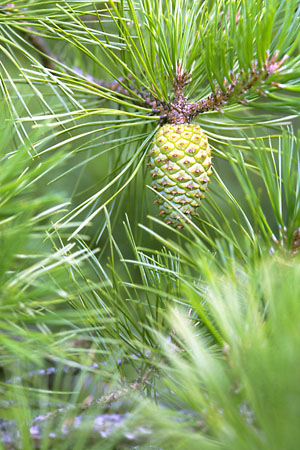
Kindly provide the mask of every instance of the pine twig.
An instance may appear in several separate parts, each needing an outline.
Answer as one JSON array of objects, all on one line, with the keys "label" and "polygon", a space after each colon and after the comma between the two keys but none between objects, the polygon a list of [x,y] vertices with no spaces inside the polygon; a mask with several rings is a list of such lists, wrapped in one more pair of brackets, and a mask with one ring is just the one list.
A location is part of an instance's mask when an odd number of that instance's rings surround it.
[{"label": "pine twig", "polygon": [[300,248],[300,227],[294,231],[293,236],[291,252],[293,256],[297,254],[299,252]]},{"label": "pine twig", "polygon": [[32,31],[35,31],[30,27],[26,27],[29,33],[26,33],[26,37],[28,41],[32,44],[39,53],[41,56],[41,61],[43,66],[51,70],[55,70],[55,57],[52,53],[49,48],[46,44],[44,39],[41,37],[32,33]]},{"label": "pine twig", "polygon": [[[62,407],[42,415],[36,417],[32,422],[30,428],[38,423],[46,421],[51,418],[56,417],[62,414],[78,409],[82,411],[92,406],[98,405],[107,406],[129,393],[142,390],[145,386],[150,384],[149,378],[154,372],[154,376],[157,370],[157,365],[150,365],[143,375],[132,383],[108,394],[94,400],[92,397],[88,397],[79,405],[69,405],[66,407]],[[42,374],[50,375],[56,372],[56,368],[51,368],[36,372],[29,373],[28,376],[39,375],[44,375]],[[21,381],[21,377],[6,381],[9,384]],[[94,364],[91,368],[92,369],[98,368],[98,364]],[[0,425],[0,429],[5,429],[5,423]]]},{"label": "pine twig", "polygon": [[237,74],[231,74],[231,81],[228,85],[228,80],[224,80],[223,88],[217,87],[213,93],[209,95],[209,97],[197,103],[198,106],[195,112],[197,114],[216,110],[220,112],[223,112],[221,108],[236,99],[238,104],[247,104],[248,100],[245,98],[254,88],[256,93],[261,96],[265,96],[267,92],[261,89],[261,84],[265,81],[275,72],[281,67],[287,56],[283,57],[280,61],[276,61],[279,53],[275,51],[271,59],[268,52],[266,56],[266,62],[262,68],[258,68],[258,61],[252,61],[252,67],[247,73],[243,70]]},{"label": "pine twig", "polygon": [[[174,95],[174,101],[168,103],[154,102],[153,113],[159,113],[162,122],[173,123],[183,123],[190,122],[200,114],[210,111],[217,111],[223,113],[222,108],[235,101],[240,104],[248,104],[246,96],[255,89],[256,94],[260,96],[265,96],[267,92],[262,89],[262,84],[273,74],[278,71],[287,57],[287,55],[277,62],[278,52],[274,52],[271,58],[267,52],[265,64],[259,69],[257,60],[252,62],[252,67],[247,73],[243,70],[236,74],[231,73],[231,82],[224,80],[223,87],[216,87],[214,92],[210,94],[207,98],[195,103],[188,103],[186,98],[183,94],[183,89],[191,80],[191,75],[182,69],[180,61],[173,81]],[[276,86],[276,82],[272,83]]]}]

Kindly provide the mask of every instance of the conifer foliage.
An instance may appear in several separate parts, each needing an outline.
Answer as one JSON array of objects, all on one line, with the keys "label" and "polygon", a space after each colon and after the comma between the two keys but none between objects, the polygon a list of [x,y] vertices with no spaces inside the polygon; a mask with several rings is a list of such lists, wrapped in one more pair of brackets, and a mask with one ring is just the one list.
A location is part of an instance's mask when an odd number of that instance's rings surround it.
[{"label": "conifer foliage", "polygon": [[300,62],[300,4],[298,0],[202,0],[184,0],[32,1],[17,0],[14,4],[0,1],[0,449],[135,448],[176,449],[293,449],[299,440],[299,354],[300,154],[299,120]]}]

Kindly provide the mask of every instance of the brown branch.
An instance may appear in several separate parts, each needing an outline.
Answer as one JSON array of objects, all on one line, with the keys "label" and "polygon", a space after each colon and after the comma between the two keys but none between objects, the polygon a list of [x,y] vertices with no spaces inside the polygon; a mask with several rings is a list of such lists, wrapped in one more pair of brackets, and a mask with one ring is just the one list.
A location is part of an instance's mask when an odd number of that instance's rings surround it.
[{"label": "brown branch", "polygon": [[284,56],[280,61],[276,61],[279,53],[275,51],[271,59],[268,52],[266,56],[266,61],[262,68],[259,69],[257,60],[252,62],[252,68],[248,70],[248,74],[243,70],[237,74],[231,74],[231,82],[228,84],[228,80],[224,80],[223,88],[217,87],[213,93],[209,95],[209,97],[197,103],[198,107],[195,111],[196,114],[203,113],[209,111],[215,111],[223,112],[221,108],[235,100],[241,104],[247,104],[248,102],[245,96],[255,89],[256,94],[262,96],[266,95],[266,91],[262,90],[261,87],[262,83],[268,79],[273,73],[277,71],[286,59]]},{"label": "brown branch", "polygon": [[[34,30],[30,26],[26,26],[27,23],[25,19],[22,22],[25,26],[26,31],[25,34],[26,39],[31,43],[41,56],[43,66],[50,69],[55,69],[55,64],[53,60],[55,60],[54,56],[51,52],[44,39],[36,34]],[[18,8],[15,8],[15,3],[9,3],[4,6],[0,6],[0,13],[5,14],[12,15],[12,14],[22,18],[24,16]]]},{"label": "brown branch", "polygon": [[296,229],[293,234],[293,238],[292,243],[291,252],[293,256],[297,254],[299,252],[300,248],[300,227]]},{"label": "brown branch", "polygon": [[26,29],[30,32],[25,34],[27,39],[39,53],[41,57],[42,62],[41,60],[43,66],[51,70],[55,70],[55,57],[52,53],[47,45],[46,46],[45,40],[41,37],[37,35],[32,33],[32,31],[35,31],[30,27],[26,27]]},{"label": "brown branch", "polygon": [[84,74],[80,68],[76,67],[72,70],[82,77],[85,76],[86,80],[92,83],[104,88],[106,90],[112,91],[116,94],[122,96],[130,97],[132,99],[136,99],[136,103],[145,103],[146,99],[144,101],[144,95],[140,92],[133,86],[128,83],[124,77],[110,81],[106,81],[95,78],[89,74]]},{"label": "brown branch", "polygon": [[144,106],[152,108],[155,100],[151,94],[142,92],[137,90],[132,84],[128,83],[124,77],[119,77],[121,78],[111,81],[105,81],[97,79],[95,81],[98,85],[112,91],[117,94],[123,96],[130,97],[134,102],[137,106]]}]

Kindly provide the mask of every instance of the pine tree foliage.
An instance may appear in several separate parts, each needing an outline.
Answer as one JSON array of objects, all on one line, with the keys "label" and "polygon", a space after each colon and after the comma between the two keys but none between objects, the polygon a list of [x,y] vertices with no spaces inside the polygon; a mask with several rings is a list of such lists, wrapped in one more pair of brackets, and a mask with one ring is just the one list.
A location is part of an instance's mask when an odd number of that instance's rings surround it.
[{"label": "pine tree foliage", "polygon": [[[298,0],[202,1],[167,0],[52,1],[17,1],[11,5],[0,1],[0,167],[0,350],[0,449],[115,448],[194,449],[294,449],[299,439],[299,335],[300,161],[300,139],[298,131],[300,77],[299,34],[300,5]],[[171,228],[159,218],[151,204],[155,194],[146,166],[154,135],[163,124],[180,120],[198,124],[206,135],[213,155],[213,174],[208,191],[198,210],[200,215],[185,223],[183,211],[170,201],[170,205],[183,220],[184,230]]]},{"label": "pine tree foliage", "polygon": [[[138,418],[133,418],[131,425],[137,427],[137,423],[147,423],[153,434],[148,442],[160,448],[190,449],[272,449],[293,448],[299,437],[298,419],[299,415],[299,391],[298,382],[299,372],[297,319],[299,315],[299,264],[279,258],[272,261],[265,261],[254,271],[248,268],[239,270],[234,278],[231,274],[225,276],[213,267],[213,263],[202,270],[208,279],[205,295],[206,303],[226,343],[221,353],[189,318],[175,311],[168,317],[173,329],[173,341],[157,336],[166,357],[161,367],[164,383],[158,406],[148,401],[140,406]],[[199,303],[199,297],[189,291],[193,304]]]}]

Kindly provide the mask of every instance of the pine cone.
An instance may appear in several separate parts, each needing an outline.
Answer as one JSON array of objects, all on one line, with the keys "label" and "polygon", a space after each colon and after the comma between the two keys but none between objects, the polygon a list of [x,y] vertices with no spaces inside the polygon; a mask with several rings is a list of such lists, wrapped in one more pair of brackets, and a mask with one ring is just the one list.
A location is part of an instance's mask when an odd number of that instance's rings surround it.
[{"label": "pine cone", "polygon": [[[186,216],[193,216],[198,215],[196,211],[200,204],[200,200],[206,197],[204,193],[207,189],[207,185],[210,180],[208,176],[212,174],[211,165],[211,152],[206,135],[199,125],[193,124],[166,124],[155,135],[150,154],[150,167],[153,180],[152,187],[158,191],[163,197],[157,196],[156,201],[159,205],[160,211],[159,215],[163,217],[167,224],[171,224],[176,227],[181,228],[183,219],[181,215],[175,209],[172,203]],[[164,198],[168,200],[172,202],[171,204],[164,200]]]}]

